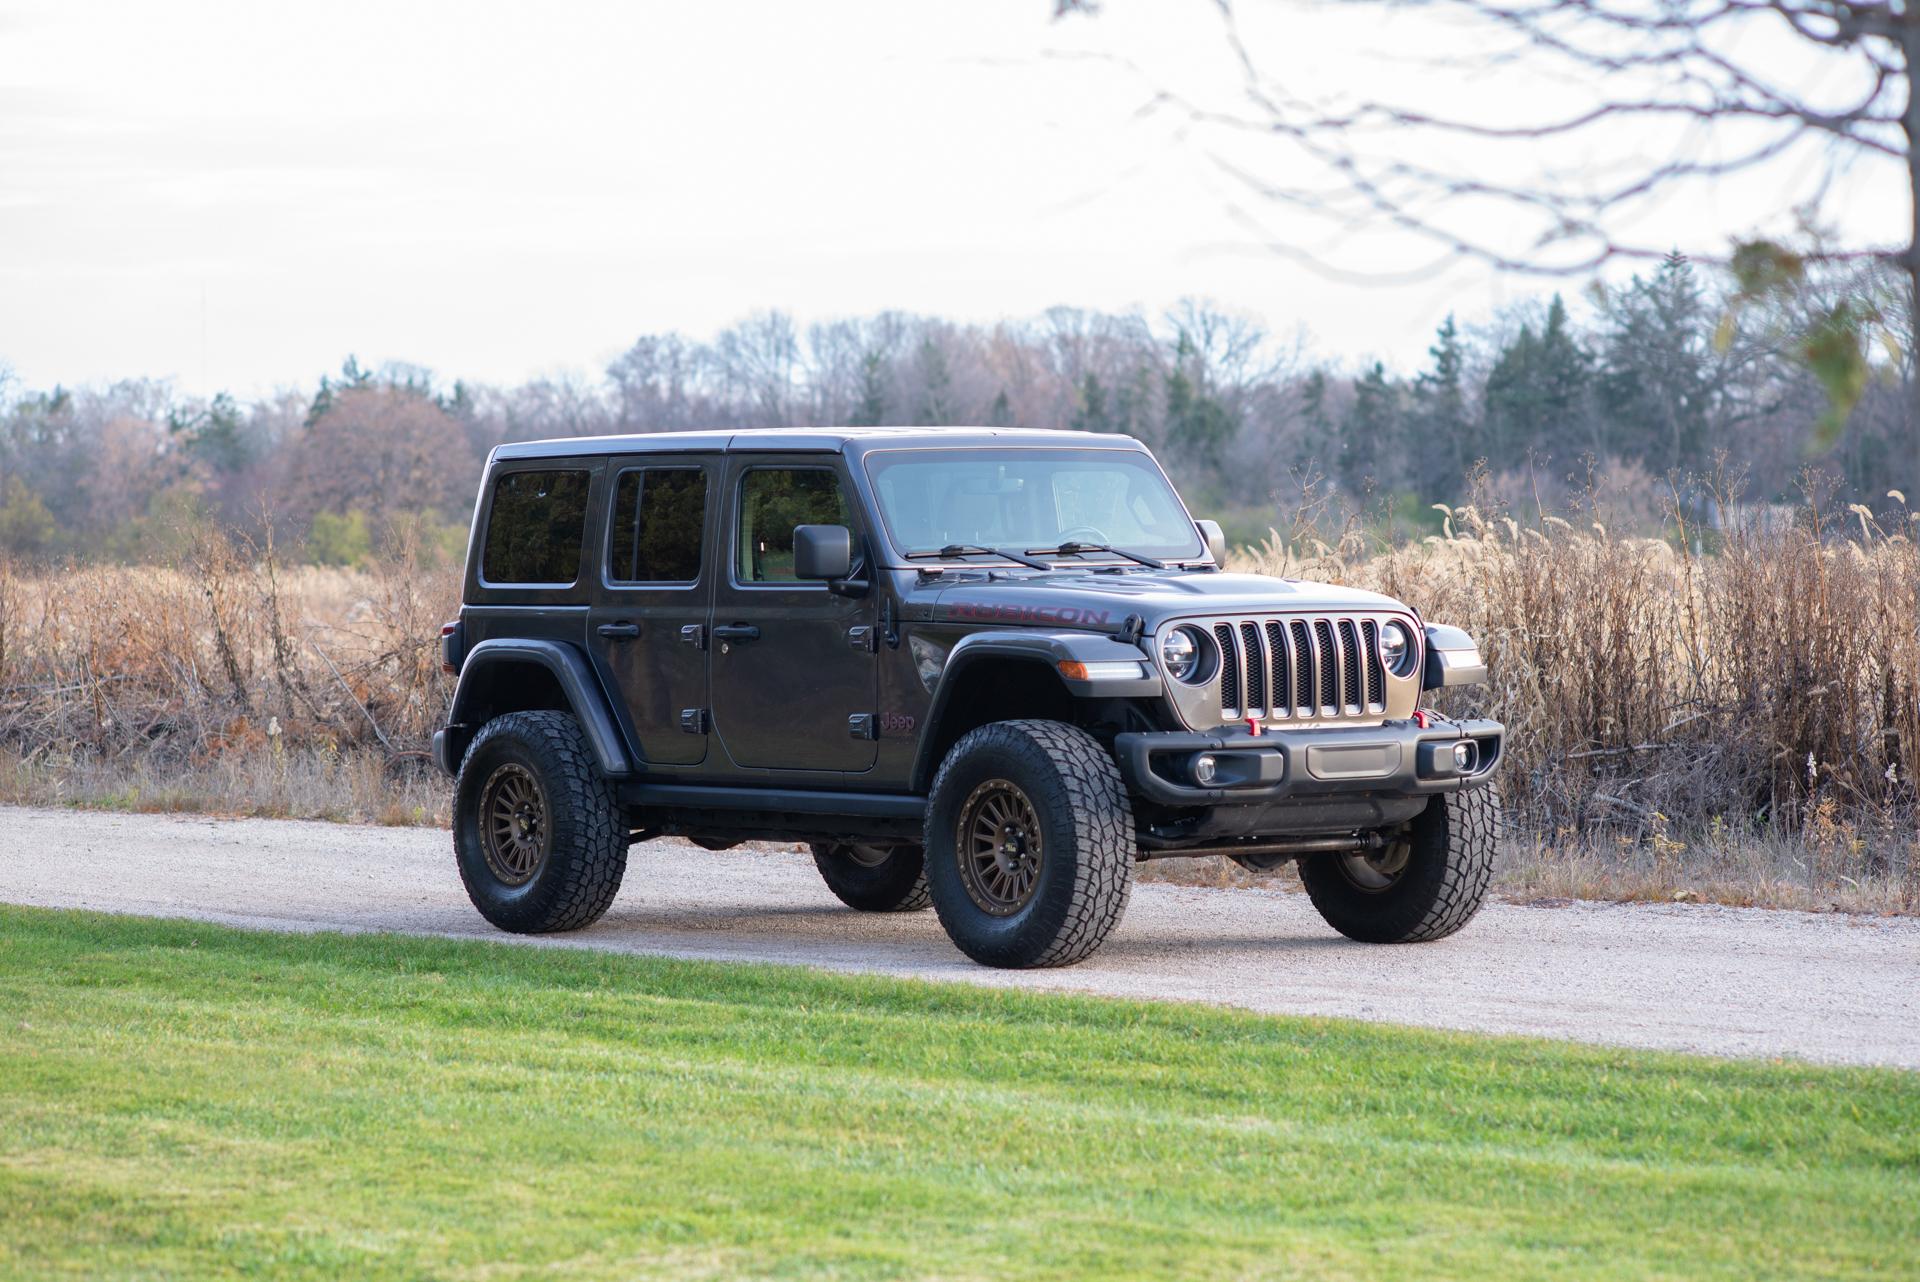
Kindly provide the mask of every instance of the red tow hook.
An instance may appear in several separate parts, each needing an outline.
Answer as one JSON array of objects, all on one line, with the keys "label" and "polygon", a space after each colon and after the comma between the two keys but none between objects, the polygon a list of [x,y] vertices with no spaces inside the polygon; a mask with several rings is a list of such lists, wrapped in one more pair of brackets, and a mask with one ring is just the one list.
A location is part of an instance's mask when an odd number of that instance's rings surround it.
[{"label": "red tow hook", "polygon": [[1431,728],[1431,714],[1427,711],[1423,709],[1417,709],[1414,713],[1414,718],[1419,728],[1423,730]]},{"label": "red tow hook", "polygon": [[1253,717],[1246,718],[1249,735],[1252,737],[1258,737],[1263,733],[1262,728],[1257,718]]}]

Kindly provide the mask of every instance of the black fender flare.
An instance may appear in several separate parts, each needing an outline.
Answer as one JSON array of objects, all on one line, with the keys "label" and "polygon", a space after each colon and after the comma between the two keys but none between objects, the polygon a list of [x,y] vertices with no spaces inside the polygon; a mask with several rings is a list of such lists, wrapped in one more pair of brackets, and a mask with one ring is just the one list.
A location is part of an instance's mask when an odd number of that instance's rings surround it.
[{"label": "black fender flare", "polygon": [[[1156,667],[1139,648],[1104,633],[1054,632],[1025,629],[975,632],[961,638],[946,655],[929,708],[910,777],[911,790],[924,794],[939,763],[932,755],[955,685],[967,669],[984,660],[998,658],[1031,662],[1048,669],[1073,698],[1157,697],[1165,691]],[[1141,663],[1142,678],[1073,679],[1062,674],[1059,664],[1070,661],[1084,663]]]},{"label": "black fender flare", "polygon": [[449,773],[457,773],[467,743],[478,728],[472,720],[489,701],[490,688],[504,666],[534,665],[548,671],[555,679],[588,740],[601,773],[612,779],[632,778],[639,773],[638,764],[624,742],[607,697],[584,652],[571,643],[536,639],[491,639],[476,644],[464,658],[445,729],[435,735],[435,760]]}]

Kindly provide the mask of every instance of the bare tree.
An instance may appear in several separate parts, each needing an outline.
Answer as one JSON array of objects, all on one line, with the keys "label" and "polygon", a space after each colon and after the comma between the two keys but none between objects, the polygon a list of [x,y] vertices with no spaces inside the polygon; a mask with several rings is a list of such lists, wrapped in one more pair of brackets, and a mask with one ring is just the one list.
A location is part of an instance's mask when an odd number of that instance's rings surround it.
[{"label": "bare tree", "polygon": [[[1295,96],[1244,41],[1232,0],[1214,0],[1243,74],[1244,107],[1222,111],[1163,92],[1159,100],[1203,123],[1265,136],[1287,148],[1281,163],[1226,165],[1271,207],[1319,215],[1345,234],[1390,231],[1428,243],[1430,258],[1407,275],[1429,274],[1464,258],[1523,274],[1573,275],[1593,272],[1615,258],[1658,258],[1675,246],[1636,240],[1635,224],[1671,191],[1790,161],[1806,178],[1803,222],[1818,223],[1818,202],[1847,172],[1884,164],[1901,168],[1910,205],[1904,245],[1823,249],[1832,258],[1878,257],[1907,275],[1905,315],[1898,321],[1860,305],[1825,315],[1807,341],[1851,348],[1827,364],[1843,376],[1825,380],[1840,403],[1842,387],[1862,381],[1871,330],[1887,335],[1920,327],[1920,169],[1915,166],[1920,107],[1911,91],[1911,69],[1920,52],[1920,10],[1906,0],[1345,0],[1350,5],[1394,6],[1476,21],[1490,38],[1473,61],[1478,68],[1524,65],[1565,85],[1593,86],[1589,100],[1559,116],[1503,101],[1496,118],[1479,118],[1369,97],[1330,105]],[[1804,267],[1804,257],[1771,242],[1751,242],[1729,255],[1748,284],[1779,291]],[[1477,164],[1445,162],[1462,140],[1534,150],[1541,162],[1503,176]],[[1248,219],[1268,249],[1331,273],[1378,279],[1372,272],[1337,272],[1322,248]],[[1897,357],[1909,388],[1912,480],[1920,483],[1920,383],[1910,344]],[[1055,15],[1097,10],[1097,0],[1056,0]],[[1688,252],[1711,262],[1719,246],[1693,245]],[[1567,170],[1555,166],[1577,155],[1601,157]]]}]

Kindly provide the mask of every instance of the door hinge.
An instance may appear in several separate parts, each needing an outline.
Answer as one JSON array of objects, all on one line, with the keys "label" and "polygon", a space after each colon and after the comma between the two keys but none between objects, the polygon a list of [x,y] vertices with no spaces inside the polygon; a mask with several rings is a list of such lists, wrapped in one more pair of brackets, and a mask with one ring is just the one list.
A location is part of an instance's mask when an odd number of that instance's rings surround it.
[{"label": "door hinge", "polygon": [[848,642],[853,648],[870,653],[877,652],[875,629],[869,626],[856,626],[848,629],[847,636]]},{"label": "door hinge", "polygon": [[703,735],[709,733],[709,723],[708,710],[701,708],[683,709],[680,714],[680,722],[682,731],[689,734]]},{"label": "door hinge", "polygon": [[679,634],[681,643],[689,645],[698,650],[705,650],[705,626],[698,624],[690,624],[681,626]]},{"label": "door hinge", "polygon": [[851,738],[861,740],[877,740],[877,720],[875,714],[853,714],[848,717],[848,727]]}]

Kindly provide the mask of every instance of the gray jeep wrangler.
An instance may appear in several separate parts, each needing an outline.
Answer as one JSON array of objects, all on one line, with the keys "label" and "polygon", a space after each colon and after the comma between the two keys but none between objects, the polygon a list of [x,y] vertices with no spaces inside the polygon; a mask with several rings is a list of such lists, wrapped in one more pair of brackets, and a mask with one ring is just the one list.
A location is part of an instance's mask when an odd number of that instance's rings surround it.
[{"label": "gray jeep wrangler", "polygon": [[1424,690],[1487,679],[1474,642],[1384,595],[1226,572],[1219,527],[1192,519],[1152,455],[1130,437],[974,428],[794,430],[577,439],[500,446],[489,458],[472,529],[460,618],[443,629],[444,665],[459,676],[447,726],[434,736],[434,760],[457,779],[454,832],[459,871],[480,914],[508,932],[570,931],[597,921],[617,895],[631,844],[670,834],[717,852],[751,839],[809,842],[827,887],[854,910],[935,911],[954,944],[976,961],[999,968],[1068,965],[1093,954],[1124,913],[1136,860],[1219,854],[1260,870],[1294,859],[1314,904],[1332,928],[1363,942],[1431,941],[1461,929],[1484,900],[1494,853],[1500,723],[1444,720],[1418,709]]}]

